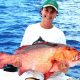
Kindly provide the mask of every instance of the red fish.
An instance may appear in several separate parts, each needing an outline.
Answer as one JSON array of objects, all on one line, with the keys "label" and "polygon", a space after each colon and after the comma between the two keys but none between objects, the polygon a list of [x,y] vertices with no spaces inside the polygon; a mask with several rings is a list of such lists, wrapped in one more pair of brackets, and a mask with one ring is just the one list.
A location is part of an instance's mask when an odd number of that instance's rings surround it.
[{"label": "red fish", "polygon": [[15,51],[14,55],[4,54],[6,53],[0,53],[0,68],[4,68],[2,67],[7,64],[11,64],[14,65],[14,66],[19,68],[19,73],[20,75],[28,70],[33,70],[41,72],[44,74],[51,72],[58,71],[59,71],[59,68],[57,68],[58,64],[57,63],[64,60],[65,62],[66,60],[69,64],[69,66],[76,65],[78,63],[80,63],[80,59],[77,57],[80,55],[80,51],[78,51],[78,50],[66,45],[62,44],[54,44],[48,43],[46,44],[37,44],[24,46],[19,48]]}]

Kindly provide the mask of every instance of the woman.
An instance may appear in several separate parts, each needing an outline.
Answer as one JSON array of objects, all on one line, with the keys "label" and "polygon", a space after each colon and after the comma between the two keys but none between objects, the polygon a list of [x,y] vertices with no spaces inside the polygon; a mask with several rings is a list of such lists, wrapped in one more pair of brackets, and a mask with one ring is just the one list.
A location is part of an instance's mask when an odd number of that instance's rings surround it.
[{"label": "woman", "polygon": [[[25,34],[24,35],[20,46],[29,45],[33,44],[35,42],[40,42],[38,41],[42,42],[40,41],[44,42],[47,41],[45,42],[58,43],[66,44],[66,39],[64,34],[59,28],[55,27],[55,24],[54,26],[53,21],[56,17],[58,13],[58,5],[56,1],[52,0],[45,0],[43,3],[43,5],[40,12],[41,12],[42,19],[40,23],[33,24],[28,26],[26,30],[25,29]],[[63,64],[63,62],[59,65],[61,65],[61,68],[60,69],[65,72],[68,70],[68,64],[64,62]]]}]

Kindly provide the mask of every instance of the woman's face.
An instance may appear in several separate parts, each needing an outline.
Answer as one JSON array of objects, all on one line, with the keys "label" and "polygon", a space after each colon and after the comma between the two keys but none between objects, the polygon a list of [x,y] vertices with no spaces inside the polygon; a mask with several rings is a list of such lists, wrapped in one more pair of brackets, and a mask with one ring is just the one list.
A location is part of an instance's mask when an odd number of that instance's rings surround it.
[{"label": "woman's face", "polygon": [[43,20],[47,20],[51,21],[56,17],[57,13],[57,11],[53,8],[49,6],[47,7],[46,7],[41,10],[42,18]]}]

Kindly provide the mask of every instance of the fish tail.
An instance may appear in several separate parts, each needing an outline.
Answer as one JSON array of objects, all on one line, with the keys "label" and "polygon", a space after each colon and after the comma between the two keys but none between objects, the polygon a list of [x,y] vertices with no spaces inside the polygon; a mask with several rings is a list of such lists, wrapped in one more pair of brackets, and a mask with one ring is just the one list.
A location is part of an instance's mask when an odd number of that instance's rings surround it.
[{"label": "fish tail", "polygon": [[0,70],[2,68],[9,63],[10,59],[11,59],[9,54],[2,52],[0,52]]}]

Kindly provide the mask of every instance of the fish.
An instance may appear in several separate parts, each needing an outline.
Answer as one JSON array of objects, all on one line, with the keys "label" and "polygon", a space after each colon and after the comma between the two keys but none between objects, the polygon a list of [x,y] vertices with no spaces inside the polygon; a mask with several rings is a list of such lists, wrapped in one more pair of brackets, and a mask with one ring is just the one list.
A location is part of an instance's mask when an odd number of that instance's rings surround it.
[{"label": "fish", "polygon": [[20,75],[21,75],[25,72],[29,70],[33,70],[43,73],[45,75],[49,73],[53,73],[59,71],[60,71],[58,67],[59,63],[59,62],[63,61],[68,62],[69,66],[70,67],[80,64],[80,51],[70,46],[64,44],[52,43],[47,42],[45,43],[36,43],[32,45],[27,45],[20,47],[16,50],[15,51],[13,54],[13,55],[8,54],[0,52],[0,68],[2,69],[5,65],[10,64],[11,64],[16,67],[18,67],[19,76]]}]

